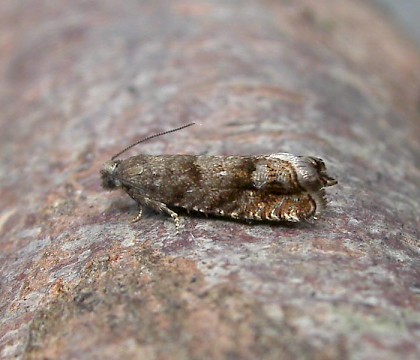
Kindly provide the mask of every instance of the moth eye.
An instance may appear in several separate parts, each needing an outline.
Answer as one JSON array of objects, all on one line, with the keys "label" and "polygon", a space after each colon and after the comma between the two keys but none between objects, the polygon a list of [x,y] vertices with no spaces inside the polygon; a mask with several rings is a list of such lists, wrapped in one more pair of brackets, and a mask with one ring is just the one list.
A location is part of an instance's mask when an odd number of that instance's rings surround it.
[{"label": "moth eye", "polygon": [[106,178],[104,178],[102,182],[102,184],[103,188],[108,189],[112,189],[116,187],[115,183],[112,179]]},{"label": "moth eye", "polygon": [[117,187],[115,181],[109,172],[105,170],[102,170],[101,173],[101,177],[102,187],[106,189],[113,189]]}]

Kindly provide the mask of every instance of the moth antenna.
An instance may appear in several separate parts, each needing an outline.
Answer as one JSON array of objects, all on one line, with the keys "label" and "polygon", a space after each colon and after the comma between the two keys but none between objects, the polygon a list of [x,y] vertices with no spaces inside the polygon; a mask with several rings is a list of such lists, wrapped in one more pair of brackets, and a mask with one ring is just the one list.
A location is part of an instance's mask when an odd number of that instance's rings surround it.
[{"label": "moth antenna", "polygon": [[110,159],[113,160],[125,152],[137,145],[148,140],[170,133],[178,131],[196,124],[194,123],[196,122],[192,122],[179,127],[165,131],[154,134],[155,135],[148,136],[132,144],[116,154]]}]

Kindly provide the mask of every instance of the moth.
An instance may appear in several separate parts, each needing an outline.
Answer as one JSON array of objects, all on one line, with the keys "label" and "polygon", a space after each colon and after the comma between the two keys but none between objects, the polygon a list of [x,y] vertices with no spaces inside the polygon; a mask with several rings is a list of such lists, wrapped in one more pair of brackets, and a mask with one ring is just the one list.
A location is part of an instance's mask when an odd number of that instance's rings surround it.
[{"label": "moth", "polygon": [[143,206],[172,217],[178,230],[180,224],[177,210],[183,210],[247,221],[267,221],[296,223],[316,219],[326,206],[325,188],[337,184],[336,180],[328,175],[324,160],[311,156],[300,156],[287,153],[276,153],[265,155],[236,156],[198,155],[136,155],[123,160],[116,158],[139,143],[162,135],[183,129],[195,123],[191,123],[181,127],[149,136],[127,147],[103,164],[100,174],[103,188],[109,190],[121,188],[138,204],[139,212],[133,222],[141,219]]}]

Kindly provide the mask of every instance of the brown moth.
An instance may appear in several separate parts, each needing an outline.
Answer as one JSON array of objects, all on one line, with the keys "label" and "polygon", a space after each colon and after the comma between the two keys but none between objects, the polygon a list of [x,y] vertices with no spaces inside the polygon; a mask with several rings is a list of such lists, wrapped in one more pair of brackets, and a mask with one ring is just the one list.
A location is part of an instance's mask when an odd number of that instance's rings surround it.
[{"label": "brown moth", "polygon": [[139,143],[155,137],[179,130],[195,124],[191,123],[175,129],[153,135],[139,141],[120,152],[104,164],[100,172],[103,188],[111,190],[121,188],[139,205],[139,213],[133,221],[137,221],[141,218],[143,206],[171,216],[179,229],[178,209],[242,220],[263,220],[294,223],[316,219],[325,207],[326,203],[324,188],[337,184],[336,180],[328,175],[325,164],[321,159],[310,156],[299,156],[287,153],[277,153],[266,155],[244,156],[178,155],[137,155],[124,160],[115,160],[118,156]]}]

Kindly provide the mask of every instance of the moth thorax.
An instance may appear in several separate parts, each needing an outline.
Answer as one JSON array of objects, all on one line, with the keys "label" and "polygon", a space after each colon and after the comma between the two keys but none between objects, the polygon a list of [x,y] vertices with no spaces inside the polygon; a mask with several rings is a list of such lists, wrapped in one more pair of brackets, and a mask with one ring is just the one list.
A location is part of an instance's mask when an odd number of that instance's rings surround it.
[{"label": "moth thorax", "polygon": [[102,187],[105,189],[111,190],[117,188],[121,186],[121,182],[118,179],[116,175],[116,171],[121,161],[122,160],[109,160],[103,164],[102,168],[100,172]]}]

